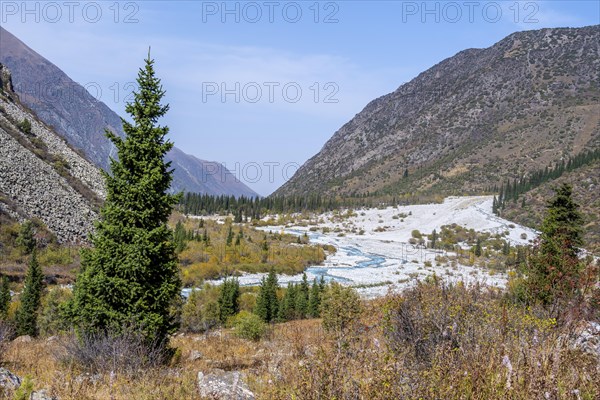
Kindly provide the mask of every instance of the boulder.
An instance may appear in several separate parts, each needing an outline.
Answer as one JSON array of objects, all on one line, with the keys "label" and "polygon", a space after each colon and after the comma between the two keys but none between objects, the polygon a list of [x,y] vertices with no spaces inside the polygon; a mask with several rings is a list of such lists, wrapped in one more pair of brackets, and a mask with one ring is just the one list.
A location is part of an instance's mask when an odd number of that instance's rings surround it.
[{"label": "boulder", "polygon": [[207,375],[200,371],[198,374],[198,382],[199,392],[202,397],[212,398],[222,400],[254,400],[255,396],[250,390],[247,385],[243,380],[243,375],[238,371],[233,371],[229,372],[221,370],[215,370]]},{"label": "boulder", "polygon": [[0,368],[0,387],[5,389],[16,390],[21,385],[21,381],[19,377],[13,374],[8,370],[4,368]]},{"label": "boulder", "polygon": [[[0,368],[0,398],[5,398],[1,396],[9,394],[7,393],[12,393],[20,387],[22,382],[20,378],[12,373],[8,370],[4,368]],[[42,390],[32,392],[28,400],[57,400],[57,398],[49,395],[45,389],[40,389]]]},{"label": "boulder", "polygon": [[56,398],[51,396],[47,394],[46,390],[43,389],[39,391],[34,391],[30,396],[29,400],[57,400]]},{"label": "boulder", "polygon": [[202,358],[203,356],[203,355],[200,351],[194,350],[193,349],[190,353],[189,358],[188,356],[189,361],[195,361]]},{"label": "boulder", "polygon": [[596,322],[587,322],[582,326],[572,342],[572,344],[574,347],[594,356],[600,361],[600,323]]},{"label": "boulder", "polygon": [[12,341],[15,343],[28,343],[32,341],[33,340],[31,336],[27,335],[22,335],[24,336],[19,336]]}]

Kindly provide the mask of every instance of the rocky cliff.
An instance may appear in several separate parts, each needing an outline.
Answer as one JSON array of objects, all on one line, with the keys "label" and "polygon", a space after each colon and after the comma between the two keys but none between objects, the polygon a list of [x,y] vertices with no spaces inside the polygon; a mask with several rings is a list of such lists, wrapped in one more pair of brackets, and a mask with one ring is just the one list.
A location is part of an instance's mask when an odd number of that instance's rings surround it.
[{"label": "rocky cliff", "polygon": [[93,223],[97,216],[98,205],[105,193],[100,170],[70,147],[56,132],[38,119],[36,115],[20,103],[18,96],[13,92],[10,71],[0,63],[1,88],[0,93],[0,208],[17,219],[38,218],[64,242],[78,242],[84,240],[93,227]]}]

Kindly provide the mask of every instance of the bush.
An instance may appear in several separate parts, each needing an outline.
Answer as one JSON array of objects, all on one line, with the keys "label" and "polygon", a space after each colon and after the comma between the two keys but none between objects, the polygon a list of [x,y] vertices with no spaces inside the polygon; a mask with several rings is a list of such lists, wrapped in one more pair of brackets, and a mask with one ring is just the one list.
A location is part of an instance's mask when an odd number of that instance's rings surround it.
[{"label": "bush", "polygon": [[171,352],[164,342],[147,342],[143,330],[133,327],[126,327],[114,332],[85,333],[78,336],[71,335],[64,338],[58,356],[59,361],[74,365],[84,371],[91,373],[113,373],[129,375],[137,374],[140,370],[162,366],[170,358]]},{"label": "bush", "polygon": [[413,238],[417,239],[421,239],[422,237],[422,235],[420,231],[415,229],[416,230],[412,230],[411,235]]},{"label": "bush", "polygon": [[40,251],[38,258],[41,265],[48,266],[52,266],[56,265],[61,266],[66,266],[71,264],[75,261],[72,255],[72,251],[68,248],[55,245],[51,245]]},{"label": "bush", "polygon": [[199,333],[204,332],[219,325],[219,309],[217,299],[219,295],[219,288],[211,285],[206,284],[201,290],[193,290],[182,308],[180,329],[184,332]]},{"label": "bush", "polygon": [[330,332],[339,337],[344,336],[353,326],[361,312],[361,305],[360,298],[356,290],[350,287],[345,287],[333,281],[323,294],[321,305],[321,313],[323,326],[326,331]]},{"label": "bush", "polygon": [[0,320],[0,362],[4,354],[5,349],[9,342],[14,336],[14,329],[11,324],[4,320]]},{"label": "bush", "polygon": [[61,305],[66,304],[72,296],[71,290],[60,288],[55,288],[49,291],[42,299],[41,311],[38,318],[38,325],[39,331],[42,336],[50,336],[69,331],[70,324],[63,314]]},{"label": "bush", "polygon": [[13,400],[29,400],[32,396],[34,389],[33,381],[30,376],[26,376],[23,380],[20,386],[18,387],[13,396]]},{"label": "bush", "polygon": [[28,135],[32,134],[31,129],[31,124],[29,120],[25,118],[21,121],[21,122],[17,124],[17,127],[24,133]]},{"label": "bush", "polygon": [[255,314],[246,311],[242,311],[232,318],[231,323],[234,329],[234,333],[240,338],[257,341],[264,337],[267,331],[267,326],[260,317]]}]

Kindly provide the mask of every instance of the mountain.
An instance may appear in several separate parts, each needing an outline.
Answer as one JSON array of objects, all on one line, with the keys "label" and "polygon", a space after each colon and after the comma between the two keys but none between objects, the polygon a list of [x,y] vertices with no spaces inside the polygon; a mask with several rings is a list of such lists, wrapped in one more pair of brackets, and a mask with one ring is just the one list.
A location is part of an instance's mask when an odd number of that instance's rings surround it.
[{"label": "mountain", "polygon": [[42,221],[57,237],[60,242],[77,242],[85,239],[86,235],[93,229],[93,222],[98,216],[98,208],[105,193],[102,176],[100,170],[76,151],[60,136],[51,128],[38,119],[27,107],[23,106],[14,92],[10,72],[4,65],[0,64],[0,215],[19,220],[36,218]]},{"label": "mountain", "polygon": [[288,182],[276,191],[274,195],[313,193],[348,196],[415,193],[430,194],[465,194],[489,192],[500,187],[507,181],[521,178],[585,151],[600,148],[600,25],[586,27],[547,29],[514,33],[489,48],[464,50],[432,67],[393,92],[372,101],[351,120],[339,129],[317,154],[305,163]]},{"label": "mountain", "polygon": [[[82,86],[75,82],[56,66],[34,51],[5,29],[0,26],[0,61],[11,70],[15,92],[19,95],[21,102],[35,112],[42,121],[52,127],[72,145],[83,152],[94,164],[106,170],[109,166],[109,157],[115,155],[115,148],[104,135],[104,130],[109,129],[124,137],[120,117],[107,106],[95,98]],[[172,188],[176,191],[197,192],[217,195],[258,196],[255,192],[240,181],[221,164],[199,159],[174,148],[167,156],[175,170]]]}]

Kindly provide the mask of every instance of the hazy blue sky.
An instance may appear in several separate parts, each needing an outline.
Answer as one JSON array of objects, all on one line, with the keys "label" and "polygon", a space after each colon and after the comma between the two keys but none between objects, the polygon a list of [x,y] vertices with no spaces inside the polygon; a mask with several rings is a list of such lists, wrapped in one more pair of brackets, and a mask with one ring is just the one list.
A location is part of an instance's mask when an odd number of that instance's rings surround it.
[{"label": "hazy blue sky", "polygon": [[0,23],[35,50],[54,63],[121,115],[137,71],[151,45],[157,72],[167,92],[166,100],[172,108],[164,122],[171,127],[171,138],[181,149],[200,158],[222,162],[258,192],[265,195],[274,190],[304,162],[318,151],[334,132],[363,108],[370,100],[390,92],[428,68],[464,49],[488,47],[512,32],[550,27],[577,27],[600,23],[600,7],[598,1],[336,1],[263,1],[252,2],[168,1],[26,2],[1,0],[0,5]]}]

